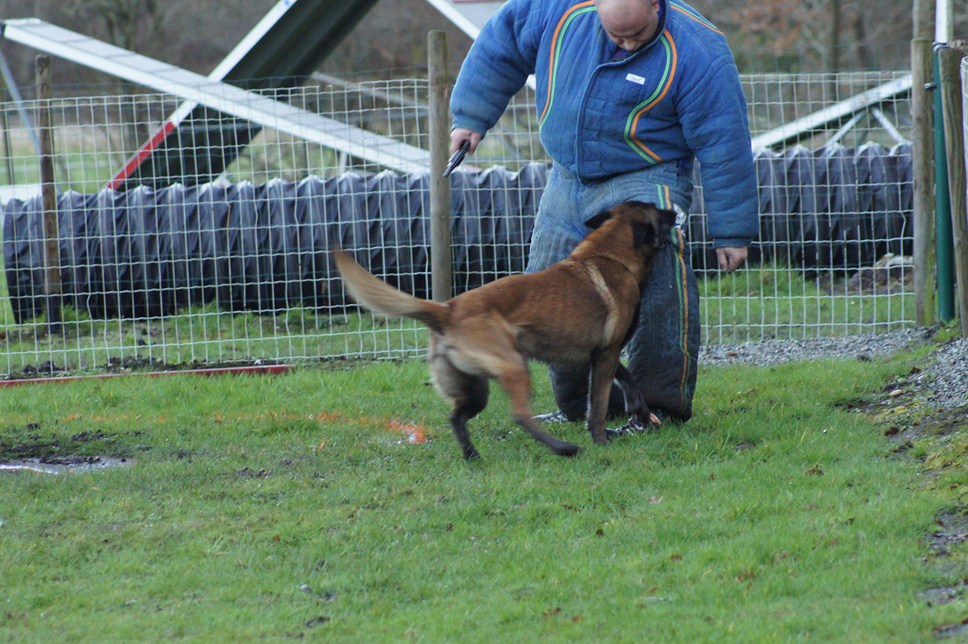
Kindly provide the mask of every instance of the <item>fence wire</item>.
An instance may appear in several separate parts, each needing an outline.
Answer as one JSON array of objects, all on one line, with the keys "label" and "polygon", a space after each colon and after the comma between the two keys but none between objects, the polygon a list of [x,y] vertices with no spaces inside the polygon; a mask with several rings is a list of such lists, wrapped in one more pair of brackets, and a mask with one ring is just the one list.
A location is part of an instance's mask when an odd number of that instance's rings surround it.
[{"label": "fence wire", "polygon": [[[300,88],[263,94],[280,105],[276,118],[256,124],[206,109],[173,126],[172,115],[188,113],[185,103],[172,95],[141,93],[52,99],[45,105],[52,110],[55,178],[59,196],[60,272],[65,292],[58,325],[46,317],[39,165],[34,132],[20,114],[36,115],[40,102],[0,103],[0,194],[4,267],[0,282],[0,376],[13,377],[62,371],[113,371],[137,368],[417,356],[425,350],[426,332],[416,324],[362,314],[345,300],[325,252],[334,242],[369,256],[378,274],[418,293],[429,281],[427,261],[427,176],[407,165],[429,149],[426,80],[411,79],[356,83],[318,76],[316,82]],[[702,185],[697,186],[690,233],[701,283],[704,342],[713,344],[892,330],[913,325],[909,173],[901,172],[911,121],[909,92],[876,93],[905,79],[902,73],[743,76],[753,138],[773,142],[757,152],[760,187],[777,185],[761,197],[765,235],[752,249],[756,261],[737,274],[723,275],[703,264],[712,247],[703,234]],[[455,198],[455,236],[463,240],[455,286],[461,291],[522,268],[546,159],[539,141],[530,91],[523,91],[466,165]],[[780,228],[810,252],[777,252]],[[840,240],[873,249],[862,254],[821,250]],[[803,168],[810,159],[810,197],[791,168]],[[313,140],[293,134],[308,123],[316,129]],[[888,161],[867,162],[870,149],[883,150]],[[828,171],[835,162],[847,169],[839,175]],[[866,163],[867,171],[850,171],[849,166]]]}]

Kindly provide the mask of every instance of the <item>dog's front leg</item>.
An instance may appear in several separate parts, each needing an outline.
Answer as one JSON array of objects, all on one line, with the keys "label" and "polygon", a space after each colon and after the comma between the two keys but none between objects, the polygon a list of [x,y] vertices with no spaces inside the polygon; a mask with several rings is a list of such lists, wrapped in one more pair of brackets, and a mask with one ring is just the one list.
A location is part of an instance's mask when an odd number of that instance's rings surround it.
[{"label": "dog's front leg", "polygon": [[616,370],[619,365],[619,348],[602,351],[593,356],[590,370],[589,397],[587,419],[587,426],[595,444],[606,444],[608,439],[605,429],[605,423],[611,386],[616,374]]}]

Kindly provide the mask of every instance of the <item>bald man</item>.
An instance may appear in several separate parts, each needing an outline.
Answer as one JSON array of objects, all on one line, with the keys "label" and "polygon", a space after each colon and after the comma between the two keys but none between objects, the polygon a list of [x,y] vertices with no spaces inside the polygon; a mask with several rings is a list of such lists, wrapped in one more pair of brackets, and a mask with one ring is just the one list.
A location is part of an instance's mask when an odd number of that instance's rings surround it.
[{"label": "bald man", "polygon": [[[723,33],[689,5],[669,0],[509,0],[485,25],[463,64],[452,95],[452,152],[467,140],[472,153],[532,73],[536,78],[536,113],[542,142],[553,163],[534,223],[527,272],[535,272],[567,257],[587,232],[584,221],[617,203],[633,199],[688,213],[692,200],[694,163],[700,165],[708,228],[721,270],[734,271],[746,261],[748,246],[758,231],[758,203],[746,105],[735,63]],[[643,294],[637,328],[627,348],[630,367],[651,409],[662,418],[683,422],[691,416],[700,339],[698,291],[688,248],[680,226],[657,258]],[[551,422],[584,419],[587,407],[588,369],[550,368],[558,410],[537,418]],[[609,411],[616,416],[623,412],[622,398],[616,386]],[[617,433],[634,433],[645,430],[632,419]]]}]

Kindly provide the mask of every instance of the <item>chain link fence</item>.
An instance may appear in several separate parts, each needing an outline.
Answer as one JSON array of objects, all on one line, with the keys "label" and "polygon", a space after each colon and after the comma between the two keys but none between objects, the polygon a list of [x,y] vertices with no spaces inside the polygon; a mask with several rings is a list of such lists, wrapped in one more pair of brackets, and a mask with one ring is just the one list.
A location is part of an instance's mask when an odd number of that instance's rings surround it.
[{"label": "chain link fence", "polygon": [[[292,108],[333,126],[333,144],[326,146],[287,134],[272,123],[254,124],[210,111],[202,118],[165,128],[182,101],[171,95],[145,93],[0,103],[0,156],[3,271],[0,275],[0,375],[19,377],[40,373],[329,360],[347,358],[404,358],[423,354],[427,333],[412,322],[388,321],[360,313],[345,297],[327,252],[335,243],[368,258],[375,273],[411,292],[428,294],[429,204],[427,173],[386,166],[377,148],[392,145],[418,157],[428,148],[427,81],[418,79],[355,83],[319,76],[305,87],[262,95],[277,101],[280,119],[294,119]],[[761,232],[746,269],[726,276],[714,271],[711,245],[705,234],[701,181],[697,186],[688,232],[701,282],[704,343],[841,335],[913,326],[911,179],[909,75],[901,73],[846,74],[744,76],[760,188]],[[514,99],[500,124],[452,178],[454,289],[458,292],[523,269],[534,215],[549,163],[539,143],[529,90]],[[26,120],[43,106],[52,111],[54,167],[58,197],[57,320],[48,319],[50,301],[36,135]],[[152,180],[121,191],[109,188],[119,170],[134,163],[153,163]],[[163,130],[167,133],[165,149],[144,150]],[[210,167],[225,167],[212,182]]]}]

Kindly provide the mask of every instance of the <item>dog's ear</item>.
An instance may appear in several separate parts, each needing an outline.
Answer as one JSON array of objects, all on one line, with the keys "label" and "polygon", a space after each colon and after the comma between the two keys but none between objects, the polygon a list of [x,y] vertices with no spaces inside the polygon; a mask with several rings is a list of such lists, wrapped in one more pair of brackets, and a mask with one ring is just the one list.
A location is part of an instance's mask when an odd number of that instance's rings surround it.
[{"label": "dog's ear", "polygon": [[604,210],[593,216],[585,222],[585,225],[592,230],[598,229],[605,221],[612,217],[612,212],[608,210]]}]

